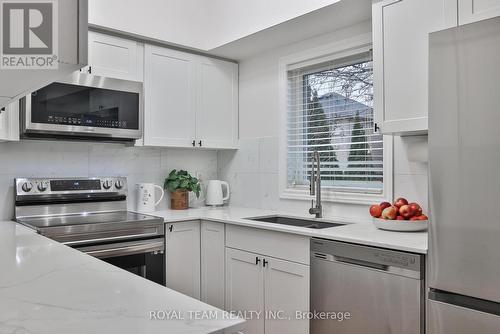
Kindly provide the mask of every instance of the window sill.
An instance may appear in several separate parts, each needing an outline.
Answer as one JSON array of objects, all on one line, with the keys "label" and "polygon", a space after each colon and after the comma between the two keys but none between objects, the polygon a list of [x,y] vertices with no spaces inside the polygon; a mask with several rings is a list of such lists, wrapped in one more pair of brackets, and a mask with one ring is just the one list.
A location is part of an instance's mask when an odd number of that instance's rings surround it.
[{"label": "window sill", "polygon": [[[321,197],[323,202],[340,203],[348,204],[367,205],[387,200],[383,195],[384,194],[368,193],[341,192],[330,190],[322,190]],[[280,195],[280,199],[286,199],[308,201],[315,199],[315,196],[311,196],[308,190],[302,189],[294,189],[286,188]]]}]

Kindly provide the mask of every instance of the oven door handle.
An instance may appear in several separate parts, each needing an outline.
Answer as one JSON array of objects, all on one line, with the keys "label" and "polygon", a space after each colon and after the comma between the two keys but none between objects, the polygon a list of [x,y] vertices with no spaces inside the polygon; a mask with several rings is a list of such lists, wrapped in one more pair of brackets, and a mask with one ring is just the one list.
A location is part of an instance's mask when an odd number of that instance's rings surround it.
[{"label": "oven door handle", "polygon": [[164,243],[164,239],[152,241],[143,242],[129,242],[116,244],[106,245],[91,246],[75,248],[87,254],[97,258],[107,258],[130,255],[145,253],[163,253],[165,248]]}]

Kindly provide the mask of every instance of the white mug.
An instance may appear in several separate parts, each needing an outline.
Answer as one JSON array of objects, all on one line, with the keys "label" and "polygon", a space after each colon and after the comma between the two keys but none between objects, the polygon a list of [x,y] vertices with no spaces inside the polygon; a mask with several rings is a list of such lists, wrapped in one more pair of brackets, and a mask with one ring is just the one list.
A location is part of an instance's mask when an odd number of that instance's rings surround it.
[{"label": "white mug", "polygon": [[[164,196],[164,192],[163,188],[159,186],[152,183],[136,183],[137,191],[137,211],[142,212],[151,212],[155,211],[155,207],[160,203]],[[155,202],[155,189],[159,189],[161,191],[161,195],[159,200]]]}]

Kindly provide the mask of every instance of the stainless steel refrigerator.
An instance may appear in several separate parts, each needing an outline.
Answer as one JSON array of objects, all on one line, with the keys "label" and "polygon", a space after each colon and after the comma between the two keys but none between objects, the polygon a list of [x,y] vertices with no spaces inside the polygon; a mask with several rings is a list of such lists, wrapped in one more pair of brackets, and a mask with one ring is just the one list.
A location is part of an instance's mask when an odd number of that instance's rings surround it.
[{"label": "stainless steel refrigerator", "polygon": [[500,17],[484,21],[430,34],[429,101],[429,150],[431,221],[429,236],[429,250],[428,275],[429,280],[428,311],[428,334],[500,334]]}]

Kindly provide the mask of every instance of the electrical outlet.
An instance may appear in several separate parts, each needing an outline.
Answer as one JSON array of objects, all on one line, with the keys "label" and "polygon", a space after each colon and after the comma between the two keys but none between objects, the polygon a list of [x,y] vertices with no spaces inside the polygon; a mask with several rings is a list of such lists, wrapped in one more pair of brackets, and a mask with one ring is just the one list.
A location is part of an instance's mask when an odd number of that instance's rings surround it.
[{"label": "electrical outlet", "polygon": [[199,171],[198,170],[195,174],[197,179],[201,182],[205,181],[204,180],[204,176],[203,172]]}]

